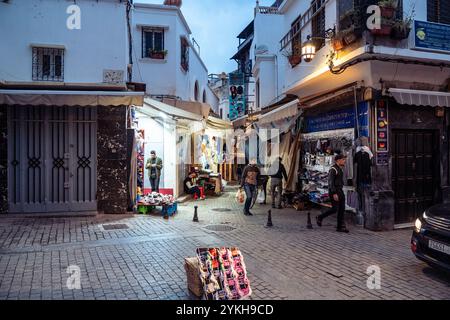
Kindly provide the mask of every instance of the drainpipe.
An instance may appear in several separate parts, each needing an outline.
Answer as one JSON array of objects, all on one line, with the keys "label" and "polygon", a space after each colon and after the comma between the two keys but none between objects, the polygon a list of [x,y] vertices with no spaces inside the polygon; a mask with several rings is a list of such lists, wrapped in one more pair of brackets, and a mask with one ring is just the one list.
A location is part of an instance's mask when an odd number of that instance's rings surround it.
[{"label": "drainpipe", "polygon": [[133,0],[127,0],[126,9],[127,30],[128,32],[129,53],[129,63],[127,68],[128,78],[128,82],[132,82],[132,78],[133,58],[133,54],[132,56],[133,48],[132,38],[131,27],[131,19],[130,15],[133,4]]}]

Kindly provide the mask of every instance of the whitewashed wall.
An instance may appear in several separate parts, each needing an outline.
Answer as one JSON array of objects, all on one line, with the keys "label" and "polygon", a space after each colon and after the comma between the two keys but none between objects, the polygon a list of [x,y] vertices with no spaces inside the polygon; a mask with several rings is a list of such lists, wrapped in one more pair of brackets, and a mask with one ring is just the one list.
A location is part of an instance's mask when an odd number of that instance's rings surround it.
[{"label": "whitewashed wall", "polygon": [[[202,60],[193,47],[190,48],[189,57],[189,69],[186,73],[181,66],[181,36],[190,39],[191,33],[189,28],[186,24],[182,13],[176,7],[172,7],[161,5],[145,5],[136,3],[133,13],[133,46],[136,57],[133,77],[135,81],[147,83],[147,93],[154,95],[172,95],[188,101],[195,101],[194,96],[194,90],[195,82],[198,81],[199,87],[199,97],[198,101],[202,103],[203,91],[206,91],[207,101],[213,108],[217,110],[218,101],[214,94],[208,86],[208,71]],[[165,60],[159,60],[142,58],[142,28],[138,25],[165,27],[164,42],[165,48],[168,52]],[[202,50],[207,50],[206,46]]]},{"label": "whitewashed wall", "polygon": [[66,12],[68,6],[74,4],[74,1],[58,0],[14,0],[9,3],[0,2],[0,80],[11,81],[32,81],[32,51],[31,44],[65,45],[64,66],[64,82],[102,83],[104,69],[123,70],[125,82],[128,59],[128,48],[125,4],[117,0],[77,0],[76,4],[81,8],[81,30],[68,30],[66,23],[69,16]]}]

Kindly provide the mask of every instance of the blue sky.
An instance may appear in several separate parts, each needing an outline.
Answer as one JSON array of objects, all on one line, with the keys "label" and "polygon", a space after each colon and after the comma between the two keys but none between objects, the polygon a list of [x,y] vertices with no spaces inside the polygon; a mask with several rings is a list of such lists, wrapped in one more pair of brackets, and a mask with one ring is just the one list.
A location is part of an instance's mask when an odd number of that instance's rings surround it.
[{"label": "blue sky", "polygon": [[[253,10],[256,0],[183,0],[182,11],[192,31],[192,36],[200,45],[202,58],[208,68],[209,73],[221,73],[222,71],[229,72],[236,69],[236,63],[230,59],[237,50],[238,40],[236,37],[242,30],[253,18]],[[164,0],[135,0],[135,2],[144,3],[162,4]],[[270,6],[275,0],[260,0],[260,5],[265,6]]]}]

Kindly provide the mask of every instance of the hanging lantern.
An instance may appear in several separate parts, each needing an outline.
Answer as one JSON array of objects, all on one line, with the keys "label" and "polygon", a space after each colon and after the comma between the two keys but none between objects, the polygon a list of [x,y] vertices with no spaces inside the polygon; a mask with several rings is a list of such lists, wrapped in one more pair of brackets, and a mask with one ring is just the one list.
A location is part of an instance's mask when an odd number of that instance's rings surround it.
[{"label": "hanging lantern", "polygon": [[309,35],[307,41],[303,44],[302,49],[302,57],[305,62],[310,62],[314,59],[316,52],[316,48],[313,42],[310,38]]}]

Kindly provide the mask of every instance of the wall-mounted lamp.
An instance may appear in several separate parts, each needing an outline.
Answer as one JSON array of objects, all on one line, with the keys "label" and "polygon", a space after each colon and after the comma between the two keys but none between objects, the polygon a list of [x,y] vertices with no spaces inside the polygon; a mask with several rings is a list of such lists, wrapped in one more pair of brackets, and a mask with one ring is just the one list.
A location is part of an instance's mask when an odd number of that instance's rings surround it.
[{"label": "wall-mounted lamp", "polygon": [[324,34],[324,37],[313,37],[309,35],[307,37],[307,41],[303,43],[302,48],[302,52],[301,56],[305,62],[311,62],[314,58],[316,54],[316,46],[314,42],[315,39],[323,40],[330,39],[334,37],[336,33],[336,30],[334,26],[333,28],[327,29]]}]

